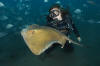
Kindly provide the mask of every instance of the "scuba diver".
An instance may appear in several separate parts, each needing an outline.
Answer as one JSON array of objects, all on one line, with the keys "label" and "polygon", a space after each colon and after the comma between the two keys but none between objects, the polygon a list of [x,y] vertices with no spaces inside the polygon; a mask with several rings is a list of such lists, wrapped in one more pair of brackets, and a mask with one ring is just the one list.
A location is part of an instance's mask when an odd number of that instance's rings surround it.
[{"label": "scuba diver", "polygon": [[[76,27],[75,28],[75,24],[73,22],[70,14],[69,11],[63,8],[58,4],[54,4],[49,10],[49,15],[47,15],[47,25],[45,25],[56,29],[60,31],[66,35],[66,36],[70,36],[70,35],[73,31],[76,36],[78,41],[80,42],[81,40],[79,33]],[[70,51],[71,50],[73,50],[73,48],[72,44],[68,44],[71,42],[67,41],[66,42],[66,43],[64,47],[64,48],[66,52],[66,49]],[[48,50],[47,52],[49,52]],[[50,48],[50,50],[51,50],[51,49]]]}]

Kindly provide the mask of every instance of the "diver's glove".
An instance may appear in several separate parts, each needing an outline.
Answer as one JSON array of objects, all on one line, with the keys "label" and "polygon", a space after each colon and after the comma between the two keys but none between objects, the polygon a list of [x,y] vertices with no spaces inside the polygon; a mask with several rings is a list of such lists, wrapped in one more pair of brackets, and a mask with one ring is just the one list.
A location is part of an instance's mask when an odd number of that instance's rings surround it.
[{"label": "diver's glove", "polygon": [[77,40],[80,42],[83,40],[79,37],[77,37]]}]

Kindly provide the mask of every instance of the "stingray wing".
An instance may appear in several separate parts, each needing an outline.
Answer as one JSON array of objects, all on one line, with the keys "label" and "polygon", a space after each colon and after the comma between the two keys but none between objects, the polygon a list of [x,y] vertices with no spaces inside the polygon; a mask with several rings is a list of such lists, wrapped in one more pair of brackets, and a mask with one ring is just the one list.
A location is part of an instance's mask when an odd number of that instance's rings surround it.
[{"label": "stingray wing", "polygon": [[59,43],[63,45],[64,45],[66,41],[65,36],[60,33],[54,29],[46,27],[40,27],[37,29],[38,28],[30,29],[26,28],[21,31],[21,34],[23,37],[30,50],[36,55],[40,55],[42,53],[47,49],[53,44],[55,43]]}]

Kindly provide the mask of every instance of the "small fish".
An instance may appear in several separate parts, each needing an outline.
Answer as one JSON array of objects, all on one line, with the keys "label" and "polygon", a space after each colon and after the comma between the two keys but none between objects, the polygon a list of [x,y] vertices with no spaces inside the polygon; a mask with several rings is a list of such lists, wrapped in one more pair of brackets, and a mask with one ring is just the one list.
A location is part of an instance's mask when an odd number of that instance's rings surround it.
[{"label": "small fish", "polygon": [[7,24],[6,28],[9,29],[13,27],[15,25],[11,24]]},{"label": "small fish", "polygon": [[86,2],[92,5],[96,5],[96,3],[94,1],[90,0],[89,0]]},{"label": "small fish", "polygon": [[4,3],[0,2],[0,7],[4,7],[5,6]]},{"label": "small fish", "polygon": [[0,38],[1,38],[7,35],[9,33],[1,32],[0,33]]},{"label": "small fish", "polygon": [[49,2],[47,1],[49,0],[44,0],[45,3]]},{"label": "small fish", "polygon": [[0,15],[0,20],[4,21],[8,19],[9,18],[5,15],[1,16]]},{"label": "small fish", "polygon": [[99,23],[100,23],[100,21],[96,22]]},{"label": "small fish", "polygon": [[75,9],[74,12],[75,14],[79,14],[83,11],[80,9]]},{"label": "small fish", "polygon": [[58,1],[55,3],[59,4],[62,2]]}]

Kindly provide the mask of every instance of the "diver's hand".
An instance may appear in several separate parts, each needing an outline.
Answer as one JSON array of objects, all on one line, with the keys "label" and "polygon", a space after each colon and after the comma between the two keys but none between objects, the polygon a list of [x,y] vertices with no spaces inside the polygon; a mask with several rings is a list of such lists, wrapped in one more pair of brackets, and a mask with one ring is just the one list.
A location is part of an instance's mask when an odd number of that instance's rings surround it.
[{"label": "diver's hand", "polygon": [[77,40],[80,42],[83,40],[79,37],[77,37]]}]

